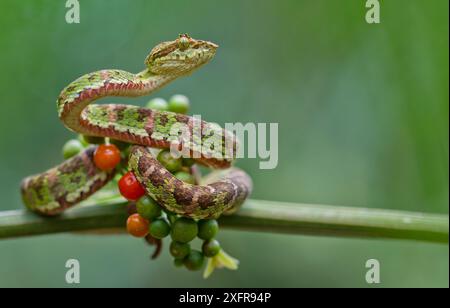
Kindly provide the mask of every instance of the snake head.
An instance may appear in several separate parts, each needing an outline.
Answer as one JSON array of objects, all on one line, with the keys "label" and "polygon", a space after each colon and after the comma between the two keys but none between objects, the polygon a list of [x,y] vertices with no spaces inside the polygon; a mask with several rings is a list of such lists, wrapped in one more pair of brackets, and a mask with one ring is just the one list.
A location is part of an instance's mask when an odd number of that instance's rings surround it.
[{"label": "snake head", "polygon": [[206,41],[193,39],[186,34],[181,34],[176,40],[162,43],[153,48],[153,49],[147,57],[145,63],[151,73],[159,75],[168,75],[179,76],[189,74],[194,70],[210,61],[215,54],[218,47],[216,44]]}]

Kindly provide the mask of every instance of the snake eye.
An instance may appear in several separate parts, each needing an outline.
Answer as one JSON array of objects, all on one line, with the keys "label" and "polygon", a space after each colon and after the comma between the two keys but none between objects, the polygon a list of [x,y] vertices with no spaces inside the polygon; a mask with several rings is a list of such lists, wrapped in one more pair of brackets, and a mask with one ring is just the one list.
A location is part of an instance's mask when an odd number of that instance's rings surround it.
[{"label": "snake eye", "polygon": [[190,45],[190,38],[187,34],[183,34],[179,36],[178,41],[178,48],[182,51],[186,50]]}]

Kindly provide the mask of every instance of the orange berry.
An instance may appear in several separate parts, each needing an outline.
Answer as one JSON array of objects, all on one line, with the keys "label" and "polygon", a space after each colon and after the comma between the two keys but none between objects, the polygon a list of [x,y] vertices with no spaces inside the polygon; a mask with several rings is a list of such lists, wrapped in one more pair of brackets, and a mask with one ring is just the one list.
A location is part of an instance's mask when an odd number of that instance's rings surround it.
[{"label": "orange berry", "polygon": [[150,225],[149,221],[138,214],[132,214],[127,220],[127,229],[128,233],[135,237],[145,237],[149,232],[149,225]]},{"label": "orange berry", "polygon": [[94,162],[97,167],[101,170],[105,171],[109,171],[113,169],[120,163],[121,157],[120,152],[116,146],[112,144],[107,145],[103,144],[98,146],[94,154]]}]

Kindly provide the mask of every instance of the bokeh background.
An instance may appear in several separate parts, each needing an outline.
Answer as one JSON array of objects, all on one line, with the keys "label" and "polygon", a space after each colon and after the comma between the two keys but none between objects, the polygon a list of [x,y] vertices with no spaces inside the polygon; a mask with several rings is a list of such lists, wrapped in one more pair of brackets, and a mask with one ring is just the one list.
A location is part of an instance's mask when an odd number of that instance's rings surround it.
[{"label": "bokeh background", "polygon": [[[65,1],[43,0],[26,1],[2,0],[0,6],[0,210],[22,208],[18,191],[20,180],[27,175],[45,170],[61,161],[61,147],[72,134],[61,125],[56,115],[55,100],[62,87],[82,74],[104,68],[119,68],[135,72],[141,71],[146,54],[157,42],[174,39],[180,32],[216,42],[221,46],[214,61],[191,76],[174,82],[153,96],[168,97],[176,93],[188,94],[193,104],[192,112],[216,122],[279,122],[279,166],[273,170],[259,170],[257,159],[241,160],[237,163],[252,175],[255,185],[253,198],[286,201],[372,207],[448,214],[449,145],[448,141],[449,17],[447,0],[407,0],[381,1],[381,25],[370,25],[365,22],[365,1],[283,0],[211,1],[81,0],[81,24],[66,24]],[[241,260],[239,272],[218,271],[206,282],[200,274],[174,268],[166,248],[161,259],[148,261],[149,248],[140,241],[124,236],[57,235],[0,241],[0,287],[65,286],[65,260],[76,257],[81,263],[82,287],[366,287],[364,262],[371,257],[379,259],[382,267],[381,278],[383,287],[449,287],[449,246],[410,242],[328,238],[227,231],[221,231],[219,238],[226,250]],[[146,104],[148,97],[131,100],[113,99],[108,101]]]}]

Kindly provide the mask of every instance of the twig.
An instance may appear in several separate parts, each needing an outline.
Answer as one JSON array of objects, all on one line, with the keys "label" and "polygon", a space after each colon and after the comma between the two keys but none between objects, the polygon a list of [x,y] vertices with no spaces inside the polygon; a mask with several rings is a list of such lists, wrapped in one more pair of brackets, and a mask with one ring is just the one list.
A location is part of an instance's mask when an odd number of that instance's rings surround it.
[{"label": "twig", "polygon": [[[441,215],[396,211],[320,205],[300,204],[254,200],[248,200],[238,212],[230,216],[221,216],[220,221],[221,227],[253,231],[259,231],[326,236],[372,238],[385,238],[423,241],[448,244],[449,224],[449,215]],[[0,239],[67,232],[115,229],[119,228],[124,229],[127,213],[125,203],[120,197],[110,197],[101,201],[95,200],[96,207],[89,204],[75,208],[58,217],[52,218],[46,218],[37,216],[24,210],[0,212]]]}]

